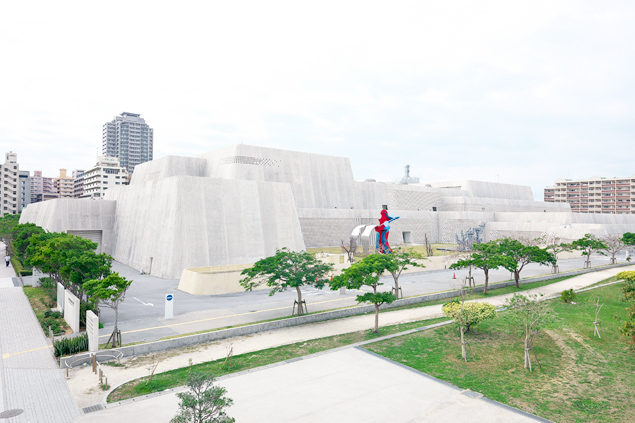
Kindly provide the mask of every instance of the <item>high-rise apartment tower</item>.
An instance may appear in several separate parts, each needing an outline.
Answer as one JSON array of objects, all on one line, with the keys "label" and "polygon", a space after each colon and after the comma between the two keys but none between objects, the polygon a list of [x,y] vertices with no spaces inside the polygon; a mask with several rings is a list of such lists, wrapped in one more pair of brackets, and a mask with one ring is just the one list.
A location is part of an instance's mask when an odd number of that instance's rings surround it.
[{"label": "high-rise apartment tower", "polygon": [[144,119],[139,114],[124,112],[119,116],[115,116],[113,120],[104,124],[102,135],[102,156],[115,157],[119,159],[120,165],[126,168],[130,174],[134,171],[134,167],[139,164],[153,160],[153,129],[146,124]]},{"label": "high-rise apartment tower", "polygon": [[5,162],[0,164],[0,193],[3,197],[0,197],[0,216],[7,214],[18,214],[19,194],[19,166],[17,162],[17,157],[16,153],[10,152],[5,154]]}]

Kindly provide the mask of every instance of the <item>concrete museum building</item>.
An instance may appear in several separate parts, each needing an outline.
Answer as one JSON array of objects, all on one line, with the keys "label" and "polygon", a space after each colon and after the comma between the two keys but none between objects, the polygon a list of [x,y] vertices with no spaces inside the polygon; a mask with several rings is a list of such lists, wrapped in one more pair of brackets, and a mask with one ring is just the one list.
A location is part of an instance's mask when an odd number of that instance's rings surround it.
[{"label": "concrete museum building", "polygon": [[130,185],[111,187],[102,200],[80,199],[59,199],[30,205],[22,214],[21,223],[32,222],[50,231],[62,231],[91,238],[99,243],[99,250],[109,253],[119,262],[162,278],[178,279],[186,268],[247,265],[272,254],[280,247],[300,250],[310,247],[335,246],[348,239],[353,229],[361,224],[376,224],[383,207],[401,218],[393,222],[389,240],[392,245],[406,243],[423,243],[426,235],[430,242],[455,242],[455,234],[484,224],[484,241],[508,236],[534,238],[548,232],[573,241],[590,232],[598,236],[635,230],[635,215],[620,215],[572,213],[568,203],[549,203],[534,201],[530,187],[468,180],[430,183],[396,184],[354,180],[349,159],[244,145],[234,146],[192,157],[167,156],[136,166]]}]

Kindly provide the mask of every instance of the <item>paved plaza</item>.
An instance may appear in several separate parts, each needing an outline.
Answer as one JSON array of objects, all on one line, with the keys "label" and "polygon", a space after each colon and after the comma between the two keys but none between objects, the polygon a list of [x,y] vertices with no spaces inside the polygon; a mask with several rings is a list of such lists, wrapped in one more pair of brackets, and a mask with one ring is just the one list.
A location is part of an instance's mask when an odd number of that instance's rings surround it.
[{"label": "paved plaza", "polygon": [[[227,389],[229,397],[235,401],[227,413],[238,422],[281,423],[287,422],[304,423],[362,422],[375,423],[455,422],[462,421],[496,423],[519,423],[545,421],[506,406],[486,400],[481,395],[462,390],[362,349],[350,348],[313,356],[263,370],[219,380],[219,384]],[[178,399],[174,391],[144,400],[131,402],[101,411],[84,415],[73,422],[77,423],[106,423],[136,421],[168,422],[178,408]]]},{"label": "paved plaza", "polygon": [[[1,266],[0,271],[0,413],[9,410],[24,410],[19,416],[7,420],[12,423],[30,422],[35,423],[67,423],[80,414],[69,388],[53,357],[47,341],[12,267]],[[4,251],[4,244],[0,244],[0,251]]]}]

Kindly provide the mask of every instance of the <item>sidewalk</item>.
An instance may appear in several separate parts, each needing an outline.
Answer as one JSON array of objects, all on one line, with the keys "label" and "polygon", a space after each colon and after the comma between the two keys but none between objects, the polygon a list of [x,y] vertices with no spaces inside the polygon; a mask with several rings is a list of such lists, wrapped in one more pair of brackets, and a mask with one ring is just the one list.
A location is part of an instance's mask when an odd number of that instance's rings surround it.
[{"label": "sidewalk", "polygon": [[[46,339],[11,265],[6,268],[3,264],[0,268],[0,412],[17,409],[24,411],[10,422],[67,423],[80,414],[76,406],[68,386],[65,381],[53,358]],[[0,243],[0,251],[4,251],[4,244]],[[24,351],[29,352],[17,355],[13,354]]]},{"label": "sidewalk", "polygon": [[[224,358],[227,352],[227,346],[231,345],[236,355],[303,341],[372,328],[374,320],[374,315],[364,315],[259,333],[255,335],[234,338],[189,348],[140,357],[133,357],[122,360],[123,367],[108,367],[108,382],[113,388],[126,382],[149,374],[148,367],[160,360],[156,373],[188,366],[188,360],[192,359],[194,364]],[[72,393],[80,408],[101,404],[104,405],[108,393],[97,389],[97,377],[87,368],[72,370],[71,378],[68,382]],[[523,294],[541,293],[547,296],[558,294],[566,289],[580,289],[610,277],[624,270],[635,270],[635,265],[589,273],[560,282],[523,292]],[[381,313],[379,323],[383,326],[423,320],[442,316],[441,305],[431,306]],[[176,399],[165,398],[161,405],[157,405],[150,401],[137,400],[135,407],[143,407],[144,402],[149,407],[161,406],[165,408],[165,415],[173,416],[176,411]],[[95,421],[101,413],[112,415],[113,410],[106,410],[89,414],[75,421],[80,422]],[[487,301],[500,307],[512,294],[491,297]],[[116,408],[118,413],[125,415],[128,405],[123,406],[108,406]],[[288,397],[280,407],[293,401]],[[274,387],[277,381],[273,380],[269,383]],[[349,407],[357,407],[353,401]]]}]

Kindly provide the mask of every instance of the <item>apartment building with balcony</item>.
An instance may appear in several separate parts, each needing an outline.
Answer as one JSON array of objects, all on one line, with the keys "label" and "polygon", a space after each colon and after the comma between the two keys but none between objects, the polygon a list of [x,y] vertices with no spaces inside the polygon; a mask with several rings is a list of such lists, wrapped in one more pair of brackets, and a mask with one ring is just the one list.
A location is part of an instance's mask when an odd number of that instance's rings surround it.
[{"label": "apartment building with balcony", "polygon": [[33,171],[33,174],[30,179],[30,183],[31,203],[37,202],[38,194],[43,194],[43,180],[42,171]]},{"label": "apartment building with balcony", "polygon": [[587,179],[557,179],[553,186],[544,188],[544,202],[565,202],[570,204],[572,212],[589,213],[635,214],[635,175],[630,177],[618,178],[608,178],[595,176]]},{"label": "apartment building with balcony", "polygon": [[74,178],[67,175],[66,169],[60,169],[60,173],[58,177],[54,179],[54,190],[58,195],[59,198],[74,198]]},{"label": "apartment building with balcony", "polygon": [[23,209],[27,207],[31,202],[31,180],[29,171],[25,171],[19,170],[19,188],[18,209],[18,213],[21,213]]},{"label": "apartment building with balcony", "polygon": [[74,187],[73,198],[82,198],[84,194],[84,182],[85,170],[74,170],[72,174],[74,182]]},{"label": "apartment building with balcony", "polygon": [[119,159],[111,157],[98,156],[96,165],[92,168],[84,172],[83,179],[83,185],[84,193],[82,198],[88,198],[99,199],[103,198],[103,194],[110,188],[122,185],[128,185],[129,177],[127,169],[120,165]]},{"label": "apartment building with balcony", "polygon": [[153,130],[140,115],[135,113],[123,112],[119,116],[115,116],[113,120],[103,125],[102,140],[102,155],[105,157],[114,157],[119,159],[120,165],[126,168],[128,173],[132,174],[136,165],[153,160]]},{"label": "apartment building with balcony", "polygon": [[19,213],[19,166],[17,162],[17,153],[10,152],[5,154],[5,162],[0,165],[0,216],[7,214],[15,214]]}]

